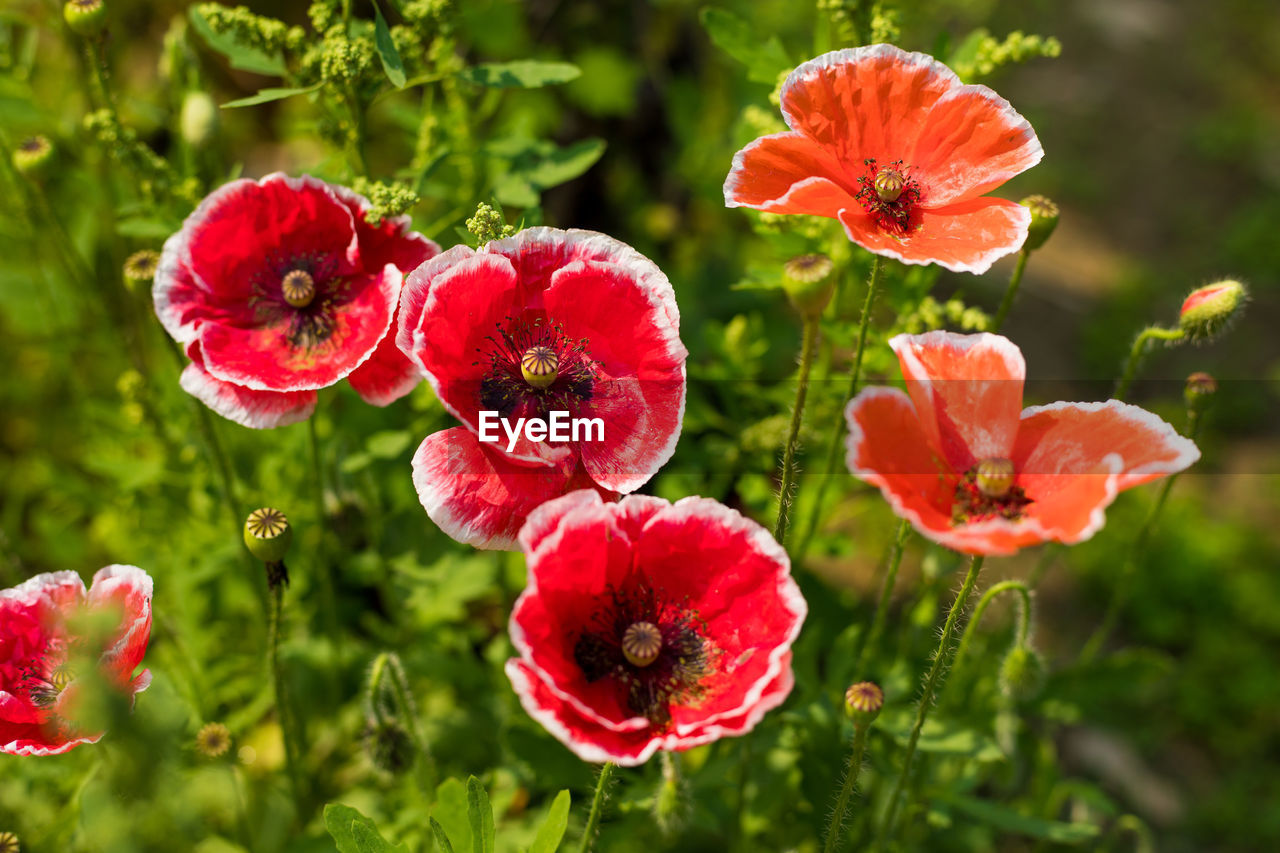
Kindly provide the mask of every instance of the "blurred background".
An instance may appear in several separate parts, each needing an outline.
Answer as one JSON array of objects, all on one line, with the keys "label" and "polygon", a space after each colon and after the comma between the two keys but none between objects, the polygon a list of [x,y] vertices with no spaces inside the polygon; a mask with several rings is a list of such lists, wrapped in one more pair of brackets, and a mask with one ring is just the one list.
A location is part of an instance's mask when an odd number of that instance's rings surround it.
[{"label": "blurred background", "polygon": [[[1026,723],[1063,777],[1079,782],[1061,800],[1082,814],[1137,814],[1166,851],[1280,850],[1280,337],[1280,18],[1273,2],[1168,0],[921,0],[899,10],[900,47],[953,58],[980,28],[1001,39],[1014,30],[1058,39],[1060,57],[1031,57],[980,77],[1032,122],[1047,156],[994,194],[1009,198],[1046,194],[1063,210],[1058,230],[1032,260],[1004,332],[1025,352],[1028,403],[1106,398],[1137,331],[1152,323],[1171,326],[1188,291],[1226,276],[1246,281],[1254,297],[1243,318],[1217,342],[1150,353],[1131,399],[1180,426],[1184,377],[1207,369],[1221,386],[1199,441],[1205,457],[1176,484],[1105,659],[1084,673],[1068,665],[1104,611],[1132,534],[1149,509],[1155,486],[1121,496],[1096,539],[1072,549],[991,562],[985,582],[1038,574],[1035,641],[1056,672]],[[668,273],[680,301],[691,385],[686,431],[675,459],[647,490],[671,498],[702,492],[767,519],[800,335],[782,292],[765,285],[789,256],[832,245],[831,228],[782,225],[723,205],[721,187],[734,151],[777,124],[776,85],[709,38],[702,2],[456,2],[456,50],[468,63],[532,58],[573,62],[583,73],[564,85],[474,93],[437,115],[441,157],[423,156],[422,96],[413,90],[378,98],[368,116],[372,177],[407,181],[419,193],[414,225],[447,248],[479,201],[498,200],[512,221],[602,230],[635,246]],[[176,751],[205,715],[263,742],[260,659],[243,635],[256,610],[250,588],[226,575],[242,570],[196,425],[150,311],[147,287],[125,291],[117,272],[131,251],[158,247],[186,213],[177,206],[159,213],[83,130],[85,62],[61,28],[58,4],[10,0],[0,15],[0,121],[7,150],[34,132],[54,140],[58,166],[23,213],[17,173],[5,172],[0,234],[0,579],[8,587],[37,572],[136,562],[157,576],[157,621],[150,667],[171,671],[138,706]],[[452,545],[422,515],[408,478],[408,459],[419,438],[450,423],[425,387],[387,411],[369,409],[344,390],[321,406],[332,486],[326,508],[344,554],[339,580],[346,623],[366,647],[400,647],[446,765],[496,770],[494,802],[540,796],[539,773],[581,784],[584,775],[542,733],[519,723],[501,673],[468,668],[467,658],[503,659],[504,583],[523,568]],[[207,91],[219,105],[280,82],[236,68],[183,25],[186,3],[111,0],[110,54],[122,121],[205,192],[236,172],[255,177],[277,169],[343,178],[322,110],[307,96],[212,113],[202,133],[182,132],[186,92]],[[842,476],[808,562],[847,616],[870,613],[894,522],[880,498]],[[994,313],[1013,265],[1011,257],[983,276],[893,272],[868,367],[879,381],[898,378],[883,339],[915,324],[977,328],[954,307],[932,322],[909,315],[922,294]],[[309,505],[304,427],[258,434],[219,422],[244,488],[245,511],[260,503]],[[74,755],[43,763],[0,757],[0,824],[52,825],[68,801],[38,799],[41,790],[96,803],[91,758]],[[818,384],[805,429],[810,489],[846,382],[842,371],[861,298],[859,280],[843,283],[824,325],[832,381]],[[748,52],[776,44],[792,67],[813,55],[816,11],[790,0],[715,0],[756,34]],[[946,556],[913,543],[890,617],[928,641],[937,601],[956,585]],[[406,823],[385,800],[387,787],[343,740],[361,727],[355,700],[317,748],[344,768],[340,789]],[[195,839],[204,819],[233,808],[202,770],[191,801],[174,807]],[[1008,640],[1008,611],[997,605],[977,646],[995,655]],[[131,836],[136,849],[164,849],[100,816],[78,818],[101,839]],[[316,649],[299,639],[291,649],[302,690],[319,671]],[[252,11],[305,26],[307,5],[254,1]],[[1031,779],[1001,781],[1050,811],[1054,794]],[[522,733],[488,746],[482,733],[498,720]],[[929,849],[981,849],[963,831]],[[79,262],[103,287],[88,293],[67,265]],[[343,683],[358,686],[366,659],[351,655]],[[1033,849],[1023,837],[998,835],[1001,850]],[[133,780],[142,797],[159,796],[158,780]],[[915,665],[895,676],[908,703]],[[73,790],[63,768],[90,775]],[[293,594],[310,601],[305,572]]]}]

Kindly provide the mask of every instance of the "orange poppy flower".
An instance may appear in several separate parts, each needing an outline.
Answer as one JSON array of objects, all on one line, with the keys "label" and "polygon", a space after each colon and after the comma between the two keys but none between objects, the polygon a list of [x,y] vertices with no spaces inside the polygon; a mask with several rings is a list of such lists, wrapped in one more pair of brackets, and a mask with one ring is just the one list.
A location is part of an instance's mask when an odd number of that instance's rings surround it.
[{"label": "orange poppy flower", "polygon": [[950,69],[928,56],[881,44],[827,53],[794,69],[781,90],[782,115],[791,131],[759,138],[737,153],[724,186],[726,205],[773,212],[823,216],[839,219],[851,240],[872,252],[912,264],[936,263],[954,271],[982,273],[997,259],[1019,249],[1027,235],[1030,212],[1017,203],[984,195],[1039,162],[1044,153],[1031,125],[1004,100],[984,85],[964,85]]},{"label": "orange poppy flower", "polygon": [[1120,491],[1186,469],[1201,456],[1196,446],[1157,415],[1114,399],[1099,403],[1058,403],[1021,409],[1025,366],[1021,351],[1006,338],[990,334],[964,335],[932,331],[918,336],[898,335],[889,342],[899,358],[908,393],[885,387],[865,389],[847,404],[847,464],[854,475],[880,488],[896,513],[926,537],[955,550],[973,554],[1009,554],[1028,546],[1052,540],[1070,544],[1086,540],[1104,525],[1104,511]]}]

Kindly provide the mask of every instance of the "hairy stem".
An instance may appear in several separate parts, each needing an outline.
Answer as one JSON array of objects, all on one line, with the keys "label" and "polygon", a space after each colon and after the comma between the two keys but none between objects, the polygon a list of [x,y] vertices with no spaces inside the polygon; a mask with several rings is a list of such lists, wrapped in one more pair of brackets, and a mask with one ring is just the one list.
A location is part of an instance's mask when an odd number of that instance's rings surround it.
[{"label": "hairy stem", "polygon": [[979,600],[963,631],[951,666],[953,673],[958,671],[967,652],[974,630],[979,623],[987,607],[996,596],[1008,591],[1017,592],[1020,598],[1020,608],[1017,622],[1016,645],[1025,645],[1029,637],[1031,604],[1030,588],[1022,582],[1010,580],[997,583],[987,590]]},{"label": "hairy stem", "polygon": [[1136,376],[1138,369],[1146,351],[1148,342],[1155,340],[1170,342],[1177,342],[1183,340],[1187,335],[1182,329],[1169,329],[1153,326],[1142,331],[1135,339],[1126,362],[1120,379],[1112,396],[1117,400],[1123,400],[1127,395]]},{"label": "hairy stem", "polygon": [[998,332],[1002,326],[1012,306],[1027,264],[1031,252],[1025,247],[1020,250],[1015,267],[990,331]]},{"label": "hairy stem", "polygon": [[910,524],[905,519],[900,521],[881,589],[877,606],[870,629],[867,633],[856,658],[857,663],[854,673],[856,678],[866,678],[866,668],[872,656],[876,653],[880,638],[887,620],[887,613],[910,529]]},{"label": "hairy stem", "polygon": [[289,701],[284,673],[279,654],[284,583],[274,583],[271,590],[272,604],[269,613],[269,657],[275,696],[277,713],[282,731],[286,765],[299,818],[303,812],[303,791],[298,762],[298,749],[299,739],[294,716]]},{"label": "hairy stem", "polygon": [[809,315],[804,319],[803,342],[799,378],[784,455],[778,513],[774,530],[774,537],[780,544],[784,544],[794,499],[793,491],[795,479],[795,453],[798,442],[819,326],[818,316]]},{"label": "hairy stem", "polygon": [[846,812],[862,766],[869,724],[859,725],[855,724],[854,736],[850,755],[839,794],[829,823],[824,846],[824,853],[834,853],[838,847]]},{"label": "hairy stem", "polygon": [[616,765],[611,762],[606,762],[601,766],[592,803],[579,848],[580,853],[590,853],[594,845],[595,838],[598,833],[604,805],[608,795],[608,788]]}]

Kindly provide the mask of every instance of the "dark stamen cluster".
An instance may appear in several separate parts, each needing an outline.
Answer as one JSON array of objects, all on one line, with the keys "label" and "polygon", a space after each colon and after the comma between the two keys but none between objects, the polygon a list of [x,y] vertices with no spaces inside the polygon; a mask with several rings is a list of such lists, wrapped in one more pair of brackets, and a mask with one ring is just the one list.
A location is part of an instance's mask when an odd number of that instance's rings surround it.
[{"label": "dark stamen cluster", "polygon": [[[574,646],[574,657],[589,683],[611,677],[623,693],[624,704],[634,714],[648,718],[654,725],[663,726],[670,721],[670,703],[689,701],[700,694],[699,682],[711,671],[711,650],[696,617],[685,608],[667,603],[648,586],[626,591],[612,589],[588,629],[583,631]],[[629,630],[638,625],[657,628],[661,635],[661,645],[652,661],[639,666],[629,659],[623,646]]]},{"label": "dark stamen cluster", "polygon": [[[272,257],[253,279],[250,300],[257,321],[263,325],[288,324],[287,338],[292,348],[310,351],[324,349],[336,345],[331,339],[337,325],[334,311],[351,297],[349,280],[337,275],[337,261],[331,256],[319,253],[310,253],[300,256]],[[315,293],[305,305],[292,305],[285,292],[285,281],[301,280],[301,276],[289,277],[293,273],[307,273]]]},{"label": "dark stamen cluster", "polygon": [[965,472],[956,485],[952,510],[952,520],[954,524],[974,523],[997,518],[1016,520],[1022,517],[1025,507],[1034,502],[1020,485],[1011,485],[1004,494],[996,496],[983,491],[979,481],[979,465],[975,464]]},{"label": "dark stamen cluster", "polygon": [[[575,341],[566,336],[561,326],[545,319],[519,320],[509,316],[496,325],[496,334],[488,337],[490,347],[476,350],[482,358],[473,364],[489,364],[481,381],[480,402],[485,410],[497,411],[504,418],[514,415],[543,417],[550,411],[573,411],[578,403],[591,399],[597,374],[594,363],[590,357],[586,338]],[[556,362],[556,379],[544,387],[538,387],[527,380],[522,365],[527,354],[534,348],[544,348],[554,354]]]},{"label": "dark stamen cluster", "polygon": [[[864,160],[868,173],[858,179],[859,187],[855,197],[882,229],[899,234],[905,234],[909,229],[914,208],[921,198],[921,187],[918,181],[911,177],[902,160],[893,161],[885,166],[878,166],[874,157]],[[885,192],[891,186],[893,192]]]}]

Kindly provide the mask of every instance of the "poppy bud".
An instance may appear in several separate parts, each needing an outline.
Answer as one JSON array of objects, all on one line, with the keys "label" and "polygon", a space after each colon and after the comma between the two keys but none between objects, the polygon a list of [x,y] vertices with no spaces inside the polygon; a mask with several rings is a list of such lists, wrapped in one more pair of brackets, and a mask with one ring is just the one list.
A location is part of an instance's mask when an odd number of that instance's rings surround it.
[{"label": "poppy bud", "polygon": [[219,122],[218,109],[210,95],[204,92],[193,91],[187,93],[184,97],[180,111],[179,126],[183,140],[189,145],[196,147],[206,144],[217,130]]},{"label": "poppy bud", "polygon": [[861,727],[869,725],[879,714],[884,702],[884,696],[881,687],[870,681],[857,683],[848,688],[845,695],[845,707],[846,715],[850,717],[856,726]]},{"label": "poppy bud", "polygon": [[381,770],[393,774],[403,773],[411,767],[415,758],[412,740],[403,727],[395,720],[390,718],[380,721],[370,721],[366,727],[364,742],[365,749],[372,763]]},{"label": "poppy bud", "polygon": [[20,853],[20,846],[18,836],[14,833],[6,831],[0,833],[0,853]]},{"label": "poppy bud", "polygon": [[1028,231],[1028,235],[1023,245],[1024,250],[1033,251],[1043,246],[1047,241],[1056,227],[1060,214],[1058,206],[1044,195],[1033,195],[1021,200],[1020,204],[1028,208],[1031,213],[1031,220]]},{"label": "poppy bud", "polygon": [[1182,330],[1190,335],[1192,339],[1207,339],[1219,334],[1243,306],[1248,297],[1247,289],[1240,281],[1226,279],[1195,290],[1185,299],[1180,312],[1179,323]]},{"label": "poppy bud", "polygon": [[1042,688],[1045,678],[1045,669],[1043,661],[1037,652],[1028,646],[1020,644],[1012,647],[1002,662],[999,673],[999,683],[1001,691],[1007,696],[1018,701],[1024,701],[1034,698]]},{"label": "poppy bud", "polygon": [[834,284],[829,278],[834,265],[829,257],[819,254],[811,254],[793,258],[784,264],[784,288],[792,305],[803,316],[819,316],[831,300],[834,290]]},{"label": "poppy bud", "polygon": [[82,36],[88,37],[96,35],[106,27],[107,11],[104,0],[70,0],[65,5],[63,11],[64,19],[71,30]]},{"label": "poppy bud", "polygon": [[196,749],[203,756],[210,759],[218,758],[227,753],[231,745],[231,733],[227,726],[219,722],[211,722],[202,727],[196,736]]},{"label": "poppy bud", "polygon": [[292,540],[292,529],[284,513],[274,508],[260,508],[249,514],[244,527],[244,542],[253,556],[262,561],[267,569],[268,581],[273,588],[281,582],[287,584],[288,576],[283,561]]},{"label": "poppy bud", "polygon": [[42,135],[35,135],[24,140],[13,152],[11,157],[14,168],[25,177],[32,179],[38,179],[44,176],[52,162],[54,153],[53,145],[48,138]]},{"label": "poppy bud", "polygon": [[1188,409],[1193,412],[1199,413],[1207,409],[1218,389],[1217,382],[1210,374],[1203,372],[1195,372],[1187,378],[1184,390],[1184,398]]}]

